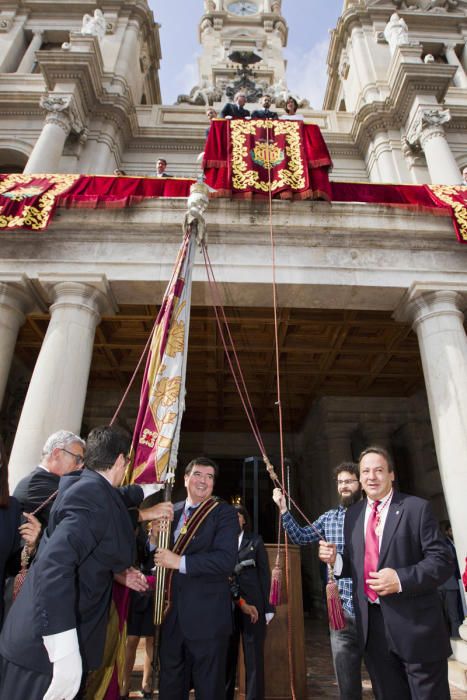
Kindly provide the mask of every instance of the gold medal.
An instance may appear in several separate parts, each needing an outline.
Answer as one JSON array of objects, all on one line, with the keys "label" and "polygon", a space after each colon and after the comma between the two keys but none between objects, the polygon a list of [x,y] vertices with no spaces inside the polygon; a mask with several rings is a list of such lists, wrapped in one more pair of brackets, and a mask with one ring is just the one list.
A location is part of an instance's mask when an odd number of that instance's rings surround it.
[{"label": "gold medal", "polygon": [[180,530],[180,533],[178,533],[182,535],[186,534],[187,530],[187,527],[185,523]]}]

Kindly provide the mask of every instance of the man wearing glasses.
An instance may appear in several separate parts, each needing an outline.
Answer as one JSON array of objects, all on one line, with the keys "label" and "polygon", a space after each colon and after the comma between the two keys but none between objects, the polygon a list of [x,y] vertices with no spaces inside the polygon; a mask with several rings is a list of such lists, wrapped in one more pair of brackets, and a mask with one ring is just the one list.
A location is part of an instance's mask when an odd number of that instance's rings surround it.
[{"label": "man wearing glasses", "polygon": [[[0,697],[15,700],[69,700],[75,698],[82,681],[82,675],[99,667],[102,662],[114,574],[130,567],[135,559],[135,540],[132,522],[123,498],[117,488],[123,480],[132,438],[117,426],[103,426],[92,430],[87,439],[84,469],[60,482],[58,495],[50,515],[49,523],[22,588],[5,622],[0,639]],[[152,517],[173,519],[172,504],[163,503],[154,507]]]},{"label": "man wearing glasses", "polygon": [[[280,510],[283,525],[291,542],[300,545],[316,542],[323,538],[337,546],[337,551],[342,553],[344,548],[344,519],[347,508],[361,499],[361,490],[358,465],[352,462],[343,462],[337,466],[334,472],[339,500],[339,506],[322,514],[313,524],[318,533],[309,526],[300,527],[288,510],[285,497],[280,489],[274,489],[273,498]],[[330,638],[333,662],[341,700],[362,700],[361,663],[362,657],[358,640],[352,596],[352,580],[348,578],[340,578],[338,582],[339,591],[347,626],[342,630],[330,630]]]},{"label": "man wearing glasses", "polygon": [[[58,489],[60,478],[82,468],[85,443],[80,437],[69,431],[61,430],[50,435],[46,441],[42,451],[41,462],[32,471],[17,484],[14,495],[20,503],[21,511],[31,513]],[[41,509],[37,515],[43,526],[47,525],[53,500]]]}]

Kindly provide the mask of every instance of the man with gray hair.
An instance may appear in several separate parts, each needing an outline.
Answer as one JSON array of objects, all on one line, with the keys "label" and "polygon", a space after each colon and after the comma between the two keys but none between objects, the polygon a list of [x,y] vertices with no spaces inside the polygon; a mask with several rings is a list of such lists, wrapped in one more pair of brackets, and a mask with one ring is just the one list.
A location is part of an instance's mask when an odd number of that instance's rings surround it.
[{"label": "man with gray hair", "polygon": [[[85,444],[84,440],[70,431],[60,430],[50,435],[44,444],[40,464],[18,483],[13,495],[19,501],[22,512],[32,512],[45,501],[52,494],[58,489],[60,478],[81,468],[83,464],[83,457]],[[47,525],[51,508],[53,504],[53,500],[40,510],[37,516],[42,525]]]},{"label": "man with gray hair", "polygon": [[221,118],[233,118],[235,119],[249,117],[250,115],[249,110],[245,109],[244,106],[247,100],[245,93],[241,92],[236,92],[234,99],[234,103],[226,103],[223,108],[220,114]]}]

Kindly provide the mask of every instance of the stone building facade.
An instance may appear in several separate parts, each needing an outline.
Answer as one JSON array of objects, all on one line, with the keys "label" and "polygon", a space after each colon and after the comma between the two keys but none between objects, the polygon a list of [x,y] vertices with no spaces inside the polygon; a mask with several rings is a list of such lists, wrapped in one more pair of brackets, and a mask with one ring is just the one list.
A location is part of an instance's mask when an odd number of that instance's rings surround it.
[{"label": "stone building facade", "polygon": [[[331,469],[342,459],[354,458],[367,443],[384,444],[395,454],[401,487],[431,500],[438,517],[451,519],[461,566],[467,550],[465,495],[467,491],[467,344],[464,312],[467,305],[467,247],[457,244],[450,219],[376,204],[273,201],[286,448],[292,489],[309,515],[317,515],[336,501]],[[158,24],[145,0],[33,0],[9,0],[0,7],[0,171],[111,174],[118,167],[130,175],[153,175],[156,157],[166,157],[173,176],[198,176],[205,135],[207,103],[220,107],[238,80],[249,80],[257,100],[265,91],[272,92],[280,112],[288,82],[282,52],[289,31],[279,0],[200,1],[200,72],[198,84],[175,105],[162,104],[158,76],[161,55]],[[82,432],[111,417],[135,367],[175,260],[185,208],[183,199],[148,200],[129,209],[60,209],[46,233],[0,232],[0,386],[2,431],[11,450],[11,480],[15,483],[36,464],[46,435],[61,427]],[[341,181],[458,184],[467,161],[467,1],[458,0],[345,0],[342,14],[331,36],[328,57],[328,83],[322,110],[308,108],[303,94],[301,112],[321,128],[335,164],[330,178]],[[210,253],[270,454],[277,460],[268,208],[266,203],[212,199],[207,215]],[[241,412],[213,319],[204,266],[197,259],[194,275],[187,404],[181,458],[204,452],[220,460],[232,473],[245,457],[258,453]],[[465,687],[466,641],[455,642],[451,678]],[[137,391],[132,391],[119,419],[131,429],[136,413]],[[306,572],[309,601],[319,601],[319,580],[313,567]],[[260,480],[263,502],[268,502],[268,482]]]}]

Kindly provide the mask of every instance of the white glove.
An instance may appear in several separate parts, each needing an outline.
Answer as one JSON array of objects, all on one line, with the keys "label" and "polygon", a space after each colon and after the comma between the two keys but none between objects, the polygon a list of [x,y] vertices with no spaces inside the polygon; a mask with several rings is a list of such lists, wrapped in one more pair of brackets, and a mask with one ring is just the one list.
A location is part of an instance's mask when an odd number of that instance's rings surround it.
[{"label": "white glove", "polygon": [[144,499],[156,492],[160,490],[164,487],[164,486],[163,482],[162,484],[139,484],[143,491],[144,497]]},{"label": "white glove", "polygon": [[44,700],[72,700],[78,692],[81,683],[82,675],[82,662],[79,647],[76,629],[72,629],[64,632],[53,635],[44,636],[43,640],[50,660],[53,665],[52,681],[43,699]]}]

